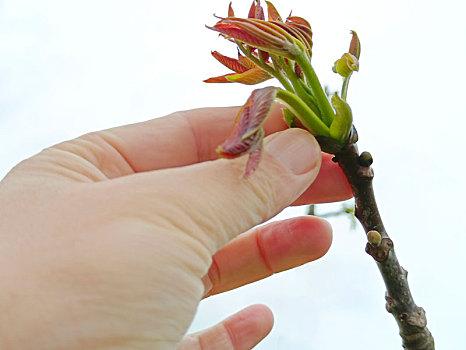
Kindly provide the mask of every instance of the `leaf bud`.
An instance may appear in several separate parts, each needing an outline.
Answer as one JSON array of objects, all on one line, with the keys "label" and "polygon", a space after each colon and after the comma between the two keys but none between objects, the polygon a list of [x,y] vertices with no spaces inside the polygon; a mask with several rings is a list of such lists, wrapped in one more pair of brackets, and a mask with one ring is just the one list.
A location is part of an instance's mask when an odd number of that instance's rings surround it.
[{"label": "leaf bud", "polygon": [[372,246],[376,247],[380,246],[382,240],[382,236],[381,235],[378,231],[372,230],[368,232],[367,233],[367,237],[368,241]]},{"label": "leaf bud", "polygon": [[334,65],[332,68],[333,72],[334,72],[340,75],[345,78],[349,77],[354,71],[358,71],[359,69],[359,62],[357,58],[353,55],[349,53],[346,53],[342,55],[342,56],[339,60],[335,61]]},{"label": "leaf bud", "polygon": [[364,153],[363,151],[359,157],[359,161],[358,159],[360,165],[365,167],[369,167],[373,162],[373,160],[372,155],[368,152],[365,151]]}]

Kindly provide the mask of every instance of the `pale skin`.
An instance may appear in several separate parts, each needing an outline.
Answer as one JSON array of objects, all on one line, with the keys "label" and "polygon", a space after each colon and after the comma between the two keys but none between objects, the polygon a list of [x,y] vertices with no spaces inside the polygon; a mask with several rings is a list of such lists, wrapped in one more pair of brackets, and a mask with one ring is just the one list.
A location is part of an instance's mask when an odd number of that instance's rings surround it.
[{"label": "pale skin", "polygon": [[167,349],[239,350],[250,349],[269,333],[273,323],[271,311],[263,305],[250,306],[208,330],[185,336],[198,304],[203,297],[227,291],[319,258],[327,252],[331,242],[331,228],[325,221],[312,217],[300,217],[256,227],[289,205],[343,200],[351,196],[350,189],[340,168],[321,152],[314,138],[304,130],[285,130],[279,107],[275,107],[265,126],[267,136],[262,160],[256,172],[248,179],[242,178],[246,157],[231,160],[217,159],[215,149],[230,133],[238,107],[201,109],[181,112],[162,118],[85,135],[49,148],[16,166],[0,183],[0,273],[2,284],[0,291],[0,348],[8,350]]}]

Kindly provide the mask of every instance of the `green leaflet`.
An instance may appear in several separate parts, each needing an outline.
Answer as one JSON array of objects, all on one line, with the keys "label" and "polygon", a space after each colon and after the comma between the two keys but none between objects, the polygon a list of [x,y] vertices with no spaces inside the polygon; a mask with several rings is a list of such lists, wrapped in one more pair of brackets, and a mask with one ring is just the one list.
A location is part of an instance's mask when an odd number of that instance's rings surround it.
[{"label": "green leaflet", "polygon": [[284,119],[288,126],[291,127],[295,127],[296,117],[288,108],[284,108],[282,111],[283,113]]},{"label": "green leaflet", "polygon": [[330,134],[331,138],[335,139],[342,144],[347,144],[352,125],[352,114],[350,106],[342,99],[341,99],[336,92],[332,97],[331,101],[334,108],[336,112],[335,116],[330,127]]}]

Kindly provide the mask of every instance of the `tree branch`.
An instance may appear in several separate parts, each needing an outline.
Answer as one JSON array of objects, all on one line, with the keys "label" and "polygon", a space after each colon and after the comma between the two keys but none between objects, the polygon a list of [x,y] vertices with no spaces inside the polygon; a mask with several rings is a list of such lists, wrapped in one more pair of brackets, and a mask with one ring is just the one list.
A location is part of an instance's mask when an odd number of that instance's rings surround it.
[{"label": "tree branch", "polygon": [[361,223],[368,237],[368,242],[366,246],[366,252],[373,257],[377,264],[386,286],[386,310],[392,314],[397,322],[403,342],[404,350],[435,350],[434,339],[426,326],[427,321],[424,309],[416,305],[410,291],[407,279],[407,271],[402,268],[396,256],[393,243],[385,229],[375,199],[372,185],[373,171],[371,167],[373,157],[367,152],[363,152],[360,156],[356,144],[351,144],[336,154],[334,161],[338,162],[346,175],[352,188],[355,199],[355,215]]}]

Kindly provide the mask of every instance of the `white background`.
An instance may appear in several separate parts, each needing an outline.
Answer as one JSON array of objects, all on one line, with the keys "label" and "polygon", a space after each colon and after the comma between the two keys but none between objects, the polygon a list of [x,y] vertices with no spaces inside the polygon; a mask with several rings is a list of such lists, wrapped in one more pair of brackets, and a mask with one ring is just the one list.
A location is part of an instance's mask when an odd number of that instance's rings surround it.
[{"label": "white background", "polygon": [[[464,348],[465,245],[466,241],[465,217],[464,154],[466,119],[464,96],[466,44],[465,6],[459,1],[394,0],[390,1],[353,0],[313,1],[278,1],[274,3],[284,17],[290,11],[309,20],[314,30],[314,66],[322,82],[337,90],[341,80],[329,69],[348,47],[351,29],[358,31],[362,44],[360,71],[352,77],[348,98],[359,133],[361,150],[369,150],[375,158],[375,188],[384,221],[395,243],[400,261],[409,272],[409,279],[416,302],[427,310],[429,326],[435,337],[438,350]],[[4,175],[12,166],[49,145],[95,130],[162,116],[177,110],[208,106],[238,105],[244,103],[253,88],[240,85],[208,85],[201,81],[227,71],[209,55],[212,49],[234,56],[237,49],[203,26],[215,24],[213,13],[226,16],[228,1],[162,1],[154,0],[118,1],[0,0],[0,176]],[[334,242],[331,251],[319,261],[202,302],[192,330],[204,328],[252,303],[265,303],[274,311],[276,323],[271,334],[257,349],[401,349],[395,321],[384,311],[384,288],[374,263],[364,252],[364,236],[360,228],[351,230],[348,218],[334,219]],[[246,15],[251,1],[236,0],[233,4],[237,15]],[[280,218],[303,214],[305,208],[294,208],[280,214]],[[334,210],[338,205],[318,208],[322,212]]]}]

